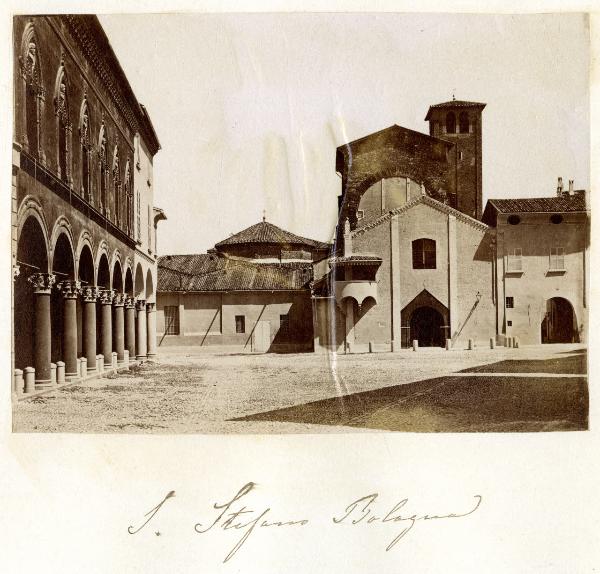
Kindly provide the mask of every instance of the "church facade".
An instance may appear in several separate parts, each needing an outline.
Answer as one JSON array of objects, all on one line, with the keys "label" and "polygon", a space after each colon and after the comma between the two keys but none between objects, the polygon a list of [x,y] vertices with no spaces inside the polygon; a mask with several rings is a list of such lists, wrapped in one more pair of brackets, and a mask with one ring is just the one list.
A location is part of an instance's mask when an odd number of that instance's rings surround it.
[{"label": "church facade", "polygon": [[[294,248],[291,234],[278,228],[269,241],[256,241],[265,231],[254,226],[219,244],[206,255],[165,257],[159,262],[159,344],[181,343],[181,316],[206,314],[204,321],[190,321],[197,344],[237,344],[248,350],[304,350],[346,352],[393,351],[414,347],[467,348],[471,346],[583,342],[587,335],[589,219],[585,192],[559,183],[554,195],[542,198],[489,200],[484,210],[482,199],[482,127],[483,103],[454,100],[430,106],[426,116],[428,135],[396,125],[340,146],[336,152],[336,169],[342,180],[334,242],[320,245],[301,261],[292,260],[313,241],[302,237]],[[284,275],[301,272],[301,280],[287,280],[269,291],[248,278],[276,272]],[[270,344],[257,347],[252,338],[262,317],[269,324],[267,341],[274,342],[285,322],[286,346]],[[232,337],[240,316],[251,316],[251,335]],[[278,306],[283,301],[304,319],[292,325]],[[226,278],[240,266],[253,266],[253,273],[235,281]],[[177,338],[170,333],[167,316],[178,316]],[[217,258],[206,267],[204,258]]]}]

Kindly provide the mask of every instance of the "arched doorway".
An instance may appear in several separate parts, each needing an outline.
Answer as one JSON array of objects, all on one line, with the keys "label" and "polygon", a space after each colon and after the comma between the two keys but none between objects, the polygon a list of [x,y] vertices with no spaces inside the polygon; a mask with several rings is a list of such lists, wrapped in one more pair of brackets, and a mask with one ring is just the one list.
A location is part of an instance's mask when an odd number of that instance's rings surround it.
[{"label": "arched doorway", "polygon": [[575,313],[571,304],[568,300],[561,297],[554,297],[546,301],[546,312],[541,325],[541,335],[542,343],[570,343],[579,342],[579,338]]},{"label": "arched doorway", "polygon": [[444,321],[442,315],[437,311],[431,307],[420,307],[414,310],[411,316],[410,323],[410,335],[411,341],[416,340],[419,342],[419,346],[426,347],[440,347],[444,345]]},{"label": "arched doorway", "polygon": [[[53,272],[56,276],[56,282],[58,285],[62,281],[70,281],[74,279],[74,264],[73,251],[69,236],[65,233],[60,233],[56,242],[53,255]],[[60,360],[64,360],[63,349],[63,336],[64,328],[63,324],[64,304],[63,296],[58,289],[53,289],[51,297],[51,315],[52,331],[51,360],[55,363]]]}]

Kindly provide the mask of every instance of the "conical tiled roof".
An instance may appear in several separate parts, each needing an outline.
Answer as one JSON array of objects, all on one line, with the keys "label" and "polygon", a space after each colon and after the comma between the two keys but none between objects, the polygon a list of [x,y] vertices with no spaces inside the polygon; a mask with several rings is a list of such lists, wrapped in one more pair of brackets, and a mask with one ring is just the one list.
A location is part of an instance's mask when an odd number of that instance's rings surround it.
[{"label": "conical tiled roof", "polygon": [[316,248],[328,248],[328,244],[311,239],[299,236],[280,228],[275,225],[265,221],[261,221],[218,243],[214,246],[217,248],[224,246],[251,244],[270,244],[301,245]]}]

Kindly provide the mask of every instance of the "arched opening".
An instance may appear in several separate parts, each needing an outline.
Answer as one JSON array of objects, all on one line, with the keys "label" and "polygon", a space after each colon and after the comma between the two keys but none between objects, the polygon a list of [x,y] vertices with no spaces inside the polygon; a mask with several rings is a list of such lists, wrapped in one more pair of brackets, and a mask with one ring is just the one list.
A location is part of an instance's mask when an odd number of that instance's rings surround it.
[{"label": "arched opening", "polygon": [[38,157],[39,153],[39,134],[40,100],[42,93],[42,84],[40,72],[41,68],[39,58],[38,43],[32,28],[25,34],[30,36],[26,42],[26,50],[23,56],[23,63],[25,82],[25,130],[29,152],[33,157]]},{"label": "arched opening", "polygon": [[154,293],[153,280],[152,275],[150,269],[147,270],[146,279],[146,289],[145,291],[146,295],[145,297],[147,302],[154,302]]},{"label": "arched opening", "polygon": [[140,264],[138,263],[135,274],[135,280],[134,293],[136,297],[144,298],[145,294],[145,289],[144,278],[142,268]]},{"label": "arched opening", "polygon": [[123,293],[123,279],[120,261],[116,260],[113,267],[113,273],[112,288],[119,293]]},{"label": "arched opening", "polygon": [[554,297],[546,301],[546,312],[541,325],[541,337],[542,343],[572,343],[579,342],[579,334],[577,326],[576,316],[572,305],[568,300],[561,297]]},{"label": "arched opening", "polygon": [[444,320],[441,314],[436,310],[431,307],[419,307],[413,311],[410,321],[410,341],[417,340],[422,347],[439,347],[444,346],[445,342]]},{"label": "arched opening", "polygon": [[436,269],[436,244],[435,240],[424,238],[413,240],[412,245],[412,253],[413,269]]},{"label": "arched opening", "polygon": [[[63,232],[59,235],[54,248],[52,272],[56,275],[56,284],[62,281],[74,279],[74,263],[72,246],[69,238],[67,234]],[[53,336],[51,340],[51,360],[55,363],[60,360],[63,360],[63,340],[62,336],[63,330],[63,297],[61,293],[58,289],[53,289],[51,296],[51,312],[52,332]]]},{"label": "arched opening", "polygon": [[460,113],[459,118],[459,133],[463,134],[468,133],[469,133],[469,118],[467,112],[462,112]]},{"label": "arched opening", "polygon": [[[78,272],[78,278],[84,287],[95,286],[94,267],[92,252],[88,245],[84,245],[79,255]],[[83,356],[83,310],[81,298],[77,298],[77,331],[78,335],[77,340],[77,352],[78,356]]]},{"label": "arched opening", "polygon": [[18,240],[17,255],[17,264],[19,268],[19,275],[15,278],[14,293],[14,337],[15,367],[21,369],[30,366],[34,366],[34,320],[35,298],[33,286],[28,282],[28,277],[35,273],[48,273],[48,265],[47,246],[44,233],[38,219],[31,215],[24,223]]},{"label": "arched opening", "polygon": [[454,113],[452,112],[448,112],[446,116],[446,133],[451,134],[457,133],[456,132],[456,117]]},{"label": "arched opening", "polygon": [[124,291],[128,296],[132,297],[134,296],[133,283],[133,279],[131,270],[128,266],[125,276]]},{"label": "arched opening", "polygon": [[[97,286],[101,289],[110,289],[110,272],[108,259],[105,253],[102,254],[99,260]],[[96,346],[97,348],[96,353],[98,354],[102,353],[102,304],[98,300],[96,308]]]}]

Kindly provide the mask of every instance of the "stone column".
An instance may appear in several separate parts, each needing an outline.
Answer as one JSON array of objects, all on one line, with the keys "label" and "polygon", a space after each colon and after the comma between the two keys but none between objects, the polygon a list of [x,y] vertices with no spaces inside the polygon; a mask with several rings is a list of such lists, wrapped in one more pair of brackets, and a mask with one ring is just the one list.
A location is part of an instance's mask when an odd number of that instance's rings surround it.
[{"label": "stone column", "polygon": [[116,293],[113,300],[114,316],[114,323],[113,327],[114,341],[114,345],[117,355],[117,363],[124,363],[125,338],[124,317],[124,305],[126,296],[121,293]]},{"label": "stone column", "polygon": [[136,359],[141,360],[146,359],[147,353],[147,337],[146,314],[145,310],[146,300],[138,300],[136,305],[137,311],[137,316],[136,349]]},{"label": "stone column", "polygon": [[[96,368],[96,302],[98,295],[98,288],[94,286],[87,286],[82,289],[83,303],[83,352],[87,361],[87,372],[93,372]],[[85,376],[85,373],[81,373],[82,377]]]},{"label": "stone column", "polygon": [[126,297],[125,302],[125,347],[128,351],[129,355],[129,360],[135,360],[135,335],[136,337],[135,328],[135,299],[131,297]]},{"label": "stone column", "polygon": [[148,359],[155,359],[156,355],[156,316],[155,303],[146,303],[147,323],[147,355]]},{"label": "stone column", "polygon": [[101,337],[101,348],[105,366],[112,366],[112,344],[113,340],[112,333],[112,304],[114,295],[114,291],[110,289],[105,289],[100,292],[101,314],[102,314]]},{"label": "stone column", "polygon": [[76,378],[78,374],[77,339],[77,298],[81,291],[81,285],[80,281],[62,281],[58,286],[63,295],[63,357],[65,365],[65,378]]},{"label": "stone column", "polygon": [[54,274],[40,273],[34,273],[27,279],[34,287],[35,298],[34,349],[35,387],[40,388],[50,387],[51,383],[51,325],[50,302],[51,289],[56,280]]}]

